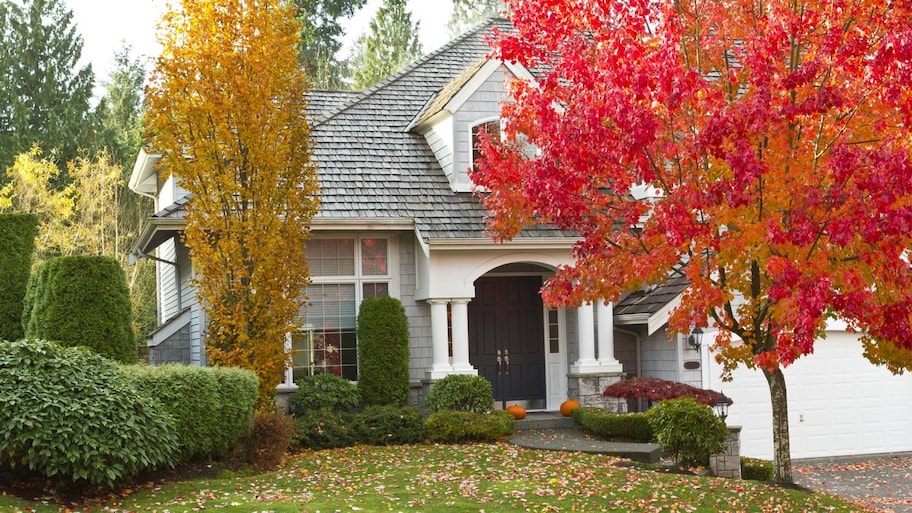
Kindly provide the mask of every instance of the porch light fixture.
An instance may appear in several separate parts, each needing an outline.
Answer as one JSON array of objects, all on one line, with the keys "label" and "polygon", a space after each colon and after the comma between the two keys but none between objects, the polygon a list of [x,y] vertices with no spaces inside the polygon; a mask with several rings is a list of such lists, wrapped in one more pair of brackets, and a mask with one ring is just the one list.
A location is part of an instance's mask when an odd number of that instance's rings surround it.
[{"label": "porch light fixture", "polygon": [[715,402],[715,406],[716,412],[720,418],[724,421],[727,417],[729,405],[731,401],[725,394],[720,391],[720,393]]},{"label": "porch light fixture", "polygon": [[701,328],[697,327],[692,330],[691,334],[687,338],[687,343],[689,347],[695,351],[699,351],[701,347],[703,332]]}]

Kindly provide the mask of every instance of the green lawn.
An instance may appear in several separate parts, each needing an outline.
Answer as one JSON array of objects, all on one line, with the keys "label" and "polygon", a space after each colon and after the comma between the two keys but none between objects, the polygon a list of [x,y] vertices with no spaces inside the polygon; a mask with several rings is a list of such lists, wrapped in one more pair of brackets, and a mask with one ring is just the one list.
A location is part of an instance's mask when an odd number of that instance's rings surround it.
[{"label": "green lawn", "polygon": [[[234,512],[292,512],[411,511],[434,512],[467,511],[479,512],[636,511],[661,512],[717,512],[754,511],[787,512],[810,511],[858,512],[866,509],[833,497],[777,488],[761,483],[658,473],[646,470],[616,467],[617,459],[597,455],[529,450],[506,444],[483,444],[459,446],[427,445],[391,447],[359,447],[294,455],[282,471],[252,476],[149,484],[73,507],[76,511],[173,513],[206,510]],[[28,502],[0,495],[0,511],[50,512],[65,509],[52,502]]]}]

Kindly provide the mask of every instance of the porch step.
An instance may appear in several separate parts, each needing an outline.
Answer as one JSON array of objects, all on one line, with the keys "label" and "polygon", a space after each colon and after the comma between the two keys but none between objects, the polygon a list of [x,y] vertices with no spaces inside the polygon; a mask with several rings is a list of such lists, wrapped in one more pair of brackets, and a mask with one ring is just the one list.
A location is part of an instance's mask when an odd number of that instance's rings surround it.
[{"label": "porch step", "polygon": [[565,417],[556,412],[534,412],[528,414],[524,419],[516,421],[515,427],[516,431],[531,430],[566,429],[573,429],[578,428],[571,417]]}]

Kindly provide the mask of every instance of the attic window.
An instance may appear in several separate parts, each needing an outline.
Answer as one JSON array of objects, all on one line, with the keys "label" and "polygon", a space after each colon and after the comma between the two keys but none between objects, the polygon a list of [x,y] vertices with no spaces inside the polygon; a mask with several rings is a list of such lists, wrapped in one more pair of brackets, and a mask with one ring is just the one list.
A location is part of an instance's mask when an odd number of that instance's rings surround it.
[{"label": "attic window", "polygon": [[484,121],[476,124],[471,127],[472,153],[472,159],[473,169],[477,170],[475,164],[482,156],[480,134],[485,132],[492,138],[500,139],[501,129],[501,123],[499,119]]}]

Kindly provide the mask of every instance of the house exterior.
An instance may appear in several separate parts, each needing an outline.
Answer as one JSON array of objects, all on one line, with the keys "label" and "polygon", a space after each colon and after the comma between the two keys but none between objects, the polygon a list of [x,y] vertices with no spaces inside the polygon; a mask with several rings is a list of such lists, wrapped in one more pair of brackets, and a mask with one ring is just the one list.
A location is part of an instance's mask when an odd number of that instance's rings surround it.
[{"label": "house exterior", "polygon": [[[361,299],[377,295],[391,295],[402,301],[410,324],[411,402],[419,405],[431,384],[449,374],[479,374],[493,382],[498,407],[519,403],[532,410],[556,410],[566,398],[625,412],[629,404],[600,396],[605,386],[628,376],[652,376],[717,388],[718,370],[705,347],[694,351],[681,336],[668,340],[666,322],[687,282],[673,279],[661,286],[630,293],[615,305],[601,301],[572,308],[545,308],[537,291],[559,265],[572,263],[573,234],[545,227],[529,228],[511,241],[495,244],[485,233],[485,215],[467,173],[475,157],[473,141],[480,131],[498,130],[500,109],[509,80],[534,80],[528,69],[486,58],[490,50],[482,38],[495,26],[510,30],[505,20],[490,20],[363,93],[314,91],[310,96],[309,114],[322,192],[321,210],[312,222],[312,238],[305,247],[313,281],[306,291],[310,305],[300,312],[300,331],[287,335],[296,356],[278,392],[291,392],[296,379],[313,372],[329,372],[357,380],[357,343],[355,323]],[[156,211],[141,234],[135,255],[156,260],[160,327],[148,339],[150,361],[205,365],[205,315],[190,284],[193,272],[187,248],[179,241],[188,197],[175,176],[162,181],[155,170],[156,155],[140,153],[130,180],[131,190],[154,199]],[[730,416],[744,425],[744,433],[769,431],[769,416],[738,416],[741,400],[727,384],[721,386],[736,401]],[[896,428],[907,432],[896,450],[912,450],[912,413]],[[907,404],[912,405],[912,384],[907,379],[899,385],[910,390]]]}]

